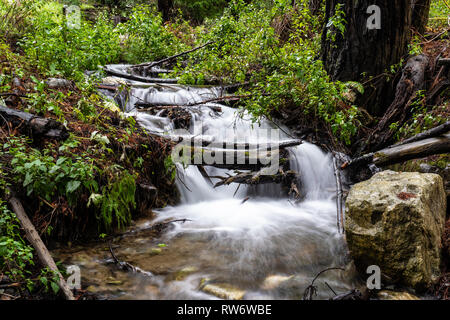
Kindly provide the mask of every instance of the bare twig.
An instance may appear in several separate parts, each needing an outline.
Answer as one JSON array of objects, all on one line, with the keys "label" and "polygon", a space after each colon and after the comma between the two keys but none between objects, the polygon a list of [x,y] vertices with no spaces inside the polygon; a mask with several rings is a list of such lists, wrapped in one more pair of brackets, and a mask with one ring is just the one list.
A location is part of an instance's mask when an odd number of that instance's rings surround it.
[{"label": "bare twig", "polygon": [[135,65],[130,67],[132,69],[143,67],[153,68],[151,67],[153,67],[172,60],[181,56],[185,55],[203,48],[213,43],[214,42],[210,41],[205,44],[192,49],[175,55],[166,58],[155,62],[148,62]]}]

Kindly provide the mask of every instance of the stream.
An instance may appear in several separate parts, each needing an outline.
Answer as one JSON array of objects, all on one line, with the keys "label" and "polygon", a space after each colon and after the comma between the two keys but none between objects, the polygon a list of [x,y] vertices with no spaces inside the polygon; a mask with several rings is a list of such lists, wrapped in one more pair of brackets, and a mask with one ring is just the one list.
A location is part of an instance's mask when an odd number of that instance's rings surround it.
[{"label": "stream", "polygon": [[[298,146],[288,148],[290,168],[300,174],[302,201],[293,202],[279,184],[249,185],[231,184],[214,188],[195,165],[184,167],[177,163],[177,186],[181,197],[178,205],[155,210],[156,219],[136,221],[130,230],[144,230],[116,240],[113,247],[118,258],[153,274],[151,277],[141,274],[121,271],[114,265],[106,242],[55,250],[53,254],[66,265],[77,264],[81,269],[82,282],[88,285],[88,290],[109,299],[301,299],[305,290],[320,271],[332,267],[343,267],[345,271],[331,270],[322,274],[314,283],[317,287],[317,299],[329,299],[335,295],[350,291],[361,284],[352,266],[343,235],[338,232],[336,221],[336,183],[333,167],[333,157],[312,144],[304,143]],[[290,139],[289,129],[266,120],[253,124],[249,115],[238,116],[236,109],[215,102],[189,107],[191,116],[188,134],[219,142],[277,142],[261,133],[277,130],[279,141]],[[127,113],[136,117],[139,124],[151,132],[169,136],[178,131],[173,122],[159,113],[152,114],[133,108],[139,102],[155,105],[180,105],[191,104],[219,97],[225,93],[221,88],[184,86],[172,84],[150,84],[127,80],[131,87],[128,99],[122,97],[119,102]],[[153,225],[172,219],[188,219],[174,223],[156,238],[149,236],[145,229]],[[233,174],[233,170],[204,166],[208,176],[225,176]],[[110,67],[125,72],[127,66],[115,65]]]}]

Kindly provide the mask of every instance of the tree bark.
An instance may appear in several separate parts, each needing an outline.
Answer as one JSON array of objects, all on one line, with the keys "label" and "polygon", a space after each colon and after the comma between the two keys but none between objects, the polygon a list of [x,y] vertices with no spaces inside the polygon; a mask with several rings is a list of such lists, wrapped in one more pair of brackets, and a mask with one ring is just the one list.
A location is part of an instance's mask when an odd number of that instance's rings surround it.
[{"label": "tree bark", "polygon": [[13,109],[0,105],[0,124],[6,123],[9,129],[10,123],[14,128],[18,128],[24,133],[28,133],[33,139],[50,138],[60,140],[64,140],[68,138],[69,134],[66,128],[58,121],[48,118],[39,117],[29,113]]},{"label": "tree bark", "polygon": [[[362,0],[358,1],[350,0],[327,0],[326,7],[326,22],[322,37],[322,57],[324,65],[332,80],[365,82],[374,77],[366,87],[365,93],[359,100],[357,104],[364,107],[373,115],[380,115],[384,112],[393,91],[388,84],[383,73],[392,66],[399,63],[407,51],[407,47],[410,37],[410,29],[412,21],[412,11],[411,0]],[[380,9],[380,28],[369,29],[368,22],[374,11],[368,13],[368,8],[375,3]],[[345,12],[345,30],[342,35],[333,22],[338,4],[342,6],[341,10]]]},{"label": "tree bark", "polygon": [[390,127],[391,124],[396,122],[401,126],[410,112],[410,108],[413,102],[417,100],[417,93],[425,87],[425,74],[429,64],[429,57],[421,53],[421,55],[410,58],[403,70],[402,76],[396,87],[396,92],[394,101],[390,104],[383,117],[378,124],[370,137],[369,150],[376,150],[382,148],[390,143],[395,132]]},{"label": "tree bark", "polygon": [[424,34],[428,22],[431,0],[413,0],[413,10],[412,25],[415,30],[420,34]]},{"label": "tree bark", "polygon": [[158,12],[159,10],[162,14],[163,19],[164,21],[168,21],[170,19],[170,15],[171,11],[173,8],[173,0],[158,0],[157,4],[158,6]]}]

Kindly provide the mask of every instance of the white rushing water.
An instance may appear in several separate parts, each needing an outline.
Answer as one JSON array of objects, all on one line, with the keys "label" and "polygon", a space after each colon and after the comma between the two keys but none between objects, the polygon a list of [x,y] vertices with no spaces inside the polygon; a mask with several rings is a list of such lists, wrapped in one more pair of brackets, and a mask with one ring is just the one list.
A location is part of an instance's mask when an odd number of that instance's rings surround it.
[{"label": "white rushing water", "polygon": [[[289,148],[290,168],[300,173],[299,183],[303,201],[293,202],[277,184],[268,184],[259,186],[231,185],[214,188],[210,181],[204,178],[197,167],[193,165],[184,168],[178,164],[177,186],[181,195],[181,203],[176,206],[170,206],[156,211],[158,217],[147,224],[152,224],[170,219],[189,219],[184,223],[175,223],[173,228],[166,233],[162,241],[168,244],[168,249],[183,253],[176,258],[183,259],[185,266],[194,266],[197,271],[185,279],[161,284],[159,298],[215,298],[199,291],[199,281],[206,278],[229,284],[246,291],[246,299],[261,298],[298,298],[317,273],[326,268],[336,266],[342,267],[348,263],[343,238],[338,232],[336,224],[335,183],[332,158],[314,145],[305,143],[299,146]],[[254,125],[248,116],[238,117],[235,109],[218,104],[223,109],[219,114],[211,110],[210,105],[191,107],[192,119],[190,133],[197,136],[208,137],[214,141],[263,142],[260,129],[278,129],[273,123],[267,120]],[[213,98],[221,94],[220,90],[207,88],[190,88],[173,85],[165,85],[146,88],[133,88],[128,105],[141,101],[164,105],[185,104]],[[139,123],[150,131],[170,135],[174,133],[174,125],[166,118],[148,114],[128,108],[130,114],[135,115]],[[339,294],[352,288],[353,280],[349,278],[349,273],[329,272],[323,277]],[[234,174],[232,170],[204,167],[209,176],[224,176]],[[276,288],[267,288],[267,279],[279,277],[285,279],[292,278]],[[318,283],[319,287],[319,298],[326,298],[333,295],[330,290]],[[280,140],[290,139],[287,128],[280,132]]]}]

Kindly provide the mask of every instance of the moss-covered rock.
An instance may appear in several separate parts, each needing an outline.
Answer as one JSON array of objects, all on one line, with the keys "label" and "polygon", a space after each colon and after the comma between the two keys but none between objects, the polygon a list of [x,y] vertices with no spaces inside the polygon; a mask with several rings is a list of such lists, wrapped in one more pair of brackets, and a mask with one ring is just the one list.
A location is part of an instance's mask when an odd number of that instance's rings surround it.
[{"label": "moss-covered rock", "polygon": [[393,280],[421,291],[428,287],[439,276],[441,238],[444,228],[446,205],[446,198],[442,178],[436,174],[424,174],[411,172],[405,173],[399,173],[391,171],[385,171],[377,174],[369,180],[354,185],[350,191],[346,203],[346,219],[345,224],[347,242],[356,266],[361,272],[365,272],[368,265],[377,265],[381,268],[381,272]]}]

